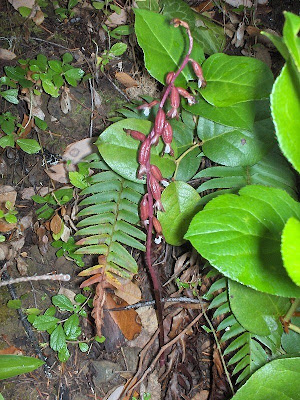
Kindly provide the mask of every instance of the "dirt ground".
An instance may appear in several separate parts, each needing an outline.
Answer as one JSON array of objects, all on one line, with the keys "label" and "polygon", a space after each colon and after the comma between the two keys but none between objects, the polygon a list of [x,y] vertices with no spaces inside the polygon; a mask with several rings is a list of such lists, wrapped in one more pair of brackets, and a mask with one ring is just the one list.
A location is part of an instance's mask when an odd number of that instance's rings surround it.
[{"label": "dirt ground", "polygon": [[[93,342],[87,353],[81,352],[76,344],[68,346],[72,357],[65,363],[60,363],[55,353],[49,348],[49,334],[32,331],[33,339],[28,337],[17,310],[7,308],[7,302],[13,297],[8,287],[0,287],[0,350],[13,346],[19,353],[35,356],[34,340],[38,343],[49,367],[0,382],[0,391],[6,400],[71,400],[102,399],[113,389],[126,383],[136,370],[140,352],[156,328],[155,312],[152,306],[144,307],[140,317],[143,328],[140,337],[130,341],[126,340],[109,315],[105,314],[103,335],[107,338],[104,343]],[[15,296],[22,299],[22,309],[35,307],[44,310],[51,305],[51,297],[68,289],[74,294],[80,293],[79,285],[84,280],[77,276],[81,269],[71,260],[56,256],[56,250],[49,243],[42,248],[36,233],[36,219],[35,210],[39,207],[25,193],[27,188],[37,193],[43,188],[61,187],[59,183],[53,182],[45,172],[45,158],[60,157],[68,145],[90,136],[91,118],[90,88],[87,81],[71,90],[71,112],[65,115],[61,112],[59,100],[43,94],[41,107],[45,115],[49,133],[35,134],[44,149],[44,156],[39,154],[29,155],[17,149],[0,149],[0,184],[11,186],[17,193],[16,207],[18,211],[18,218],[27,218],[22,231],[12,230],[9,239],[17,249],[17,254],[23,253],[25,276],[55,273],[71,274],[70,282],[41,281],[14,285]],[[100,52],[106,49],[107,43],[99,27],[104,17],[89,10],[83,10],[78,17],[61,23],[51,11],[40,28],[29,20],[25,21],[5,0],[0,6],[1,37],[16,37],[15,53],[21,58],[31,58],[41,53],[50,58],[56,58],[71,50],[77,60],[76,66],[83,68],[86,72],[91,71],[90,59],[95,47],[92,41],[97,36]],[[225,400],[230,394],[224,375],[219,372],[215,346],[211,335],[200,328],[206,321],[201,320],[196,328],[190,332],[173,353],[173,357],[180,357],[184,351],[187,362],[179,364],[159,382],[156,369],[143,384],[142,391],[151,393],[151,400],[164,398],[169,383],[178,378],[182,387],[191,388],[189,397],[182,398],[200,400]],[[142,55],[133,38],[129,40],[129,52],[116,63],[112,63],[96,82],[102,105],[93,119],[92,136],[97,137],[110,123],[109,119],[117,109],[127,104],[129,93],[113,78],[120,61],[124,71],[134,76],[137,81],[142,82],[139,94],[155,94],[160,88],[148,76],[142,66]],[[175,250],[166,244],[155,248],[156,261],[159,265],[161,281],[165,282],[172,276],[174,265],[179,256],[191,250],[184,247]],[[283,21],[282,10],[296,11],[295,1],[281,1],[273,0],[268,3],[269,11],[259,16],[265,27],[281,31]],[[144,300],[151,300],[153,296],[142,256],[137,256],[140,270],[136,280],[142,291]],[[181,323],[188,322],[197,315],[198,310],[171,306],[165,312],[180,316]],[[89,317],[83,318],[81,323],[83,338],[90,338],[95,335],[94,322],[90,315],[90,307],[85,307]],[[20,116],[29,111],[24,99],[16,106],[1,103],[1,112],[10,110]],[[16,259],[11,259],[7,271],[10,277],[20,277],[20,271],[16,267]],[[282,64],[277,55],[271,53],[273,72],[278,73]],[[202,280],[201,291],[210,284],[203,275],[202,270],[196,262],[197,274]],[[168,297],[176,291],[176,285],[170,284],[165,289],[164,296]],[[6,65],[15,65],[14,61],[0,61],[0,71]],[[85,266],[93,265],[93,259],[86,257]],[[156,354],[158,346],[155,342],[150,354]],[[7,268],[4,260],[0,268]],[[228,45],[228,54],[233,49]],[[50,161],[46,168],[52,168]],[[23,241],[18,249],[17,243]]]}]

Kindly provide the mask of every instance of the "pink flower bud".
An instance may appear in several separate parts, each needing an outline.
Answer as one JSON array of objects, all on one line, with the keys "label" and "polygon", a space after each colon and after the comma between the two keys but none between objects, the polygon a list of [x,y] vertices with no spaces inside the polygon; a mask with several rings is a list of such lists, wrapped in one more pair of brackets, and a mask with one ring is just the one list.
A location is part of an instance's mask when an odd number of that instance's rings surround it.
[{"label": "pink flower bud", "polygon": [[162,138],[165,144],[170,144],[172,142],[173,138],[173,132],[172,127],[168,121],[165,121],[164,128],[162,134]]},{"label": "pink flower bud", "polygon": [[133,138],[142,142],[146,139],[146,136],[142,133],[138,131],[134,130],[126,129],[128,130],[125,130],[127,134],[131,136]]},{"label": "pink flower bud", "polygon": [[178,108],[174,108],[172,107],[167,113],[167,117],[171,119],[176,118],[177,120],[179,119],[179,115],[177,109]]},{"label": "pink flower bud", "polygon": [[154,177],[153,175],[150,175],[149,180],[149,184],[151,192],[153,197],[156,201],[161,199],[161,189],[159,183]]},{"label": "pink flower bud", "polygon": [[180,95],[188,100],[188,104],[191,105],[196,103],[196,99],[188,92],[184,89],[180,87],[177,88],[179,95]]},{"label": "pink flower bud", "polygon": [[157,181],[159,181],[163,180],[163,177],[159,168],[155,165],[150,165],[150,172]]},{"label": "pink flower bud", "polygon": [[156,116],[154,128],[157,135],[161,135],[162,131],[164,127],[165,119],[166,119],[164,110],[161,108],[160,108]]},{"label": "pink flower bud", "polygon": [[166,79],[166,83],[168,86],[171,82],[175,74],[174,72],[169,72],[167,75]]},{"label": "pink flower bud", "polygon": [[185,22],[181,20],[178,18],[174,18],[170,23],[174,25],[174,27],[182,26],[186,29],[189,29],[189,25]]},{"label": "pink flower bud", "polygon": [[156,217],[153,216],[153,226],[158,235],[161,235],[162,233],[162,229],[161,225],[159,221]]},{"label": "pink flower bud", "polygon": [[146,165],[141,164],[139,168],[138,173],[137,175],[138,179],[142,179],[145,174],[147,173],[147,169]]},{"label": "pink flower bud", "polygon": [[159,142],[160,135],[159,135],[155,133],[156,134],[152,137],[151,141],[151,145],[156,146],[157,146],[157,145]]},{"label": "pink flower bud", "polygon": [[142,221],[146,221],[149,217],[149,209],[148,198],[148,194],[145,194],[142,199],[141,203],[140,204],[140,216]]},{"label": "pink flower bud", "polygon": [[194,60],[190,59],[190,60],[192,64],[193,69],[198,79],[198,87],[201,88],[205,88],[207,84],[206,80],[204,78],[202,69],[198,62],[197,62]]},{"label": "pink flower bud", "polygon": [[138,110],[144,110],[144,113],[147,117],[150,113],[150,109],[154,106],[160,102],[157,100],[153,100],[153,101],[149,103],[145,103],[137,107]]},{"label": "pink flower bud", "polygon": [[144,165],[146,165],[150,157],[151,146],[151,142],[149,136],[142,142],[142,143],[140,147],[138,157],[138,161],[141,166]]},{"label": "pink flower bud", "polygon": [[177,109],[179,107],[180,103],[180,97],[177,88],[173,86],[171,90],[170,99],[171,105],[172,107]]}]

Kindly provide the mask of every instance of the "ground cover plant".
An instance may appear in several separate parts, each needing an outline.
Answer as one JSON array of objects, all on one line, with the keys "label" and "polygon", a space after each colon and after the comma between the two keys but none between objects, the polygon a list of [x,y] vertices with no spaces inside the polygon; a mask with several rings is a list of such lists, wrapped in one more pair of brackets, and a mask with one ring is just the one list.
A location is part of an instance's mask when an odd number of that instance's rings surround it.
[{"label": "ground cover plant", "polygon": [[[60,362],[67,362],[70,356],[68,344],[74,342],[83,353],[90,351],[90,343],[109,341],[106,314],[110,316],[129,342],[141,333],[135,309],[142,296],[136,277],[143,258],[150,276],[157,316],[157,329],[141,353],[138,368],[127,381],[116,389],[114,398],[196,398],[195,382],[198,372],[198,362],[190,336],[200,329],[215,341],[214,359],[218,360],[223,389],[211,389],[211,399],[228,398],[236,399],[297,398],[299,391],[299,305],[300,291],[299,242],[300,210],[297,187],[300,169],[299,121],[295,117],[300,112],[300,58],[299,41],[300,17],[286,11],[282,38],[266,32],[286,62],[276,80],[268,66],[256,58],[223,54],[223,33],[203,17],[208,27],[197,30],[199,17],[186,3],[164,0],[159,8],[149,5],[135,8],[135,34],[144,56],[145,65],[150,75],[164,86],[161,98],[146,97],[122,108],[113,122],[100,134],[95,143],[99,153],[92,153],[71,170],[66,162],[67,175],[72,186],[53,191],[45,196],[35,195],[32,199],[43,206],[36,212],[39,219],[49,225],[49,231],[58,254],[74,260],[81,269],[78,275],[86,279],[79,285],[89,296],[78,294],[72,300],[60,293],[52,297],[52,305],[47,310],[23,308],[21,302],[9,305],[28,315],[27,319],[36,330],[48,332],[50,348],[58,353]],[[43,90],[54,98],[59,96],[65,83],[75,86],[85,73],[82,69],[64,65],[72,60],[65,56],[62,61],[42,59],[44,66],[38,65],[39,58],[21,61],[24,68],[7,69],[14,85],[30,71],[40,76],[30,75],[34,81],[34,90]],[[187,250],[178,257],[168,283],[154,260],[163,243]],[[91,307],[96,330],[89,338],[83,337],[79,316],[86,318],[85,303]],[[160,373],[159,381],[163,388],[158,396],[141,389],[156,368]],[[3,367],[2,379],[38,368],[32,360],[27,360],[23,372],[17,359],[15,373],[4,366],[15,362],[10,358]],[[115,55],[112,47],[96,59],[95,67],[105,74],[105,67]],[[0,121],[4,134],[11,136],[14,119],[7,112]],[[169,312],[165,302],[195,304],[196,309],[176,308]],[[76,227],[65,211],[74,198],[76,202],[73,213],[77,217]],[[178,287],[167,300],[165,286],[173,279]],[[105,9],[113,9],[111,2],[106,2]],[[45,234],[38,230],[40,237],[45,241]],[[9,89],[2,92],[4,99]]]}]

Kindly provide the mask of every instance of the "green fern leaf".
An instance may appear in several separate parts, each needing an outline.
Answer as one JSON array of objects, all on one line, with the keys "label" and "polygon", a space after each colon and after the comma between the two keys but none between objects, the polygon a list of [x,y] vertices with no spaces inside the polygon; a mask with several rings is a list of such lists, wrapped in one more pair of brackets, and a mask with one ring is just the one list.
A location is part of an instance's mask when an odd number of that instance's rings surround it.
[{"label": "green fern leaf", "polygon": [[146,239],[146,235],[137,225],[139,221],[138,205],[144,192],[144,186],[133,182],[130,182],[110,170],[106,170],[95,174],[89,178],[90,186],[81,191],[81,195],[86,196],[78,205],[83,207],[78,214],[82,219],[77,224],[79,229],[76,234],[83,237],[76,243],[81,247],[75,252],[78,254],[97,254],[101,256],[99,262],[102,268],[104,267],[105,271],[107,277],[113,277],[114,282],[118,281],[118,277],[129,279],[137,272],[137,265],[135,260],[123,245],[129,246],[139,250],[144,251],[145,247],[143,243]]},{"label": "green fern leaf", "polygon": [[214,197],[221,194],[232,192],[236,193],[242,187],[247,185],[256,184],[284,189],[288,193],[295,198],[296,194],[296,183],[294,174],[287,162],[279,152],[277,146],[261,160],[256,164],[252,166],[239,167],[217,166],[204,169],[195,175],[193,179],[206,178],[211,178],[200,185],[197,190],[200,194],[207,190],[223,189],[202,197],[202,204],[206,203]]}]

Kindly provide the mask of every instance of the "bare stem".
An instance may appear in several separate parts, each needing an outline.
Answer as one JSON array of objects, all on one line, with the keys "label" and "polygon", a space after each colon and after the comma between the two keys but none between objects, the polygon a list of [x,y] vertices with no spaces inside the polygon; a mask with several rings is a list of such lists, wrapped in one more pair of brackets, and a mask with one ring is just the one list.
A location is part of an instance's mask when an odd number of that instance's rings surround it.
[{"label": "bare stem", "polygon": [[288,323],[300,304],[300,298],[298,298],[294,300],[294,301],[291,305],[291,306],[287,312],[284,318],[283,317],[283,321]]},{"label": "bare stem", "polygon": [[0,287],[3,286],[25,282],[33,281],[48,280],[68,281],[70,280],[70,275],[66,274],[54,274],[52,275],[45,275],[37,276],[23,277],[12,279],[0,282]]}]

